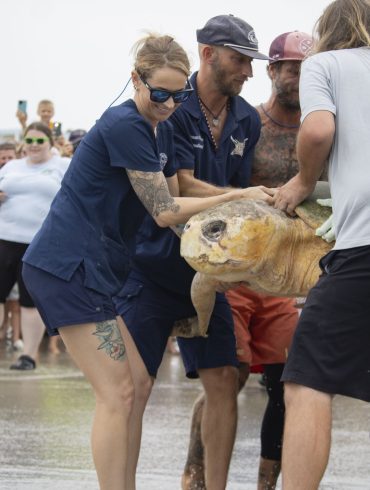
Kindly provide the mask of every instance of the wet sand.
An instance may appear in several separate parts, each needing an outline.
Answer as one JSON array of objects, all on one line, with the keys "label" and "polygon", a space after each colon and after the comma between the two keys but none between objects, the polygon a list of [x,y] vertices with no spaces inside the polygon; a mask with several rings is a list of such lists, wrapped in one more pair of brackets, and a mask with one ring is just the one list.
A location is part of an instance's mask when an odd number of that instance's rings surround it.
[{"label": "wet sand", "polygon": [[[57,356],[48,354],[44,345],[40,364],[34,372],[9,371],[9,365],[18,355],[6,351],[3,342],[0,347],[0,490],[99,490],[91,458],[89,437],[94,401],[90,388],[65,352]],[[143,443],[138,472],[138,490],[179,490],[181,472],[185,460],[190,422],[191,407],[200,390],[199,381],[190,381],[185,378],[180,357],[166,354],[145,416]],[[331,459],[321,490],[370,490],[370,405],[342,397],[337,397],[334,406],[334,427]],[[267,395],[258,382],[258,377],[254,374],[239,397],[239,425],[229,477],[228,490],[256,490],[256,479],[259,448],[259,429]]]}]

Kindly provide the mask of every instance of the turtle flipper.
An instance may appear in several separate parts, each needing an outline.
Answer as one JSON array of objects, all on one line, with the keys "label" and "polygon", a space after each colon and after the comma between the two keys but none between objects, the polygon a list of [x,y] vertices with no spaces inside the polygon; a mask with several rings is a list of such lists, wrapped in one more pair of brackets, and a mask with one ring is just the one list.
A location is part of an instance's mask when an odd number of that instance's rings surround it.
[{"label": "turtle flipper", "polygon": [[306,200],[296,207],[295,211],[298,216],[311,228],[315,230],[319,227],[329,218],[332,213],[331,208],[324,207],[317,203],[317,199],[325,199],[330,198],[330,191],[328,182],[322,181],[318,181],[313,192]]},{"label": "turtle flipper", "polygon": [[197,313],[199,326],[199,335],[206,337],[210,319],[214,308],[216,297],[216,292],[214,283],[214,279],[205,274],[197,272],[193,279],[191,287],[191,297],[193,305]]},{"label": "turtle flipper", "polygon": [[315,230],[319,227],[329,218],[332,213],[331,208],[324,207],[318,204],[316,201],[306,200],[296,207],[295,212],[309,227]]},{"label": "turtle flipper", "polygon": [[193,305],[197,313],[196,317],[182,319],[175,322],[172,331],[170,335],[189,338],[195,336],[208,337],[207,332],[211,315],[213,311],[215,303],[216,295],[214,280],[205,274],[197,272],[194,277],[191,287],[191,297]]}]

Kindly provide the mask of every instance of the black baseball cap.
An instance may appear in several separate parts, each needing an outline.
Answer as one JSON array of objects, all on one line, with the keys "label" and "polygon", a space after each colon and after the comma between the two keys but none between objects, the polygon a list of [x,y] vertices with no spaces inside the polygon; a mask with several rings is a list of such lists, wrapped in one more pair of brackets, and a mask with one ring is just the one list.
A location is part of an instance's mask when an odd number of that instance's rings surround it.
[{"label": "black baseball cap", "polygon": [[228,47],[242,54],[256,59],[269,60],[270,58],[258,51],[258,41],[255,35],[254,29],[245,21],[231,14],[229,15],[219,15],[208,20],[204,27],[196,31],[198,43],[205,44]]}]

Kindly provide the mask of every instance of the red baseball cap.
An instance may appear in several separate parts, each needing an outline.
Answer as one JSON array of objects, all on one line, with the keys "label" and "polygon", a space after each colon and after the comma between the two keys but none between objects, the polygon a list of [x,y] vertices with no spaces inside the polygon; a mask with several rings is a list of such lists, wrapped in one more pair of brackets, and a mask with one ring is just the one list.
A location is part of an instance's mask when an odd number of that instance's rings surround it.
[{"label": "red baseball cap", "polygon": [[307,33],[296,31],[284,33],[275,38],[271,44],[269,54],[270,59],[269,64],[276,63],[274,62],[291,60],[302,61],[307,55],[311,49],[313,44],[313,37]]}]

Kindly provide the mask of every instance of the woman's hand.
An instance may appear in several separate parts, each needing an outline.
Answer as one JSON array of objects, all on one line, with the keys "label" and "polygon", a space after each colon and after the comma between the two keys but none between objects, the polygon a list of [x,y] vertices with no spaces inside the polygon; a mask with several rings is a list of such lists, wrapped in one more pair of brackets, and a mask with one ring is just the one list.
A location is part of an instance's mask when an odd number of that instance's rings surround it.
[{"label": "woman's hand", "polygon": [[4,202],[5,201],[7,196],[6,195],[4,192],[0,191],[0,203]]},{"label": "woman's hand", "polygon": [[261,200],[265,201],[269,203],[272,203],[272,201],[277,189],[273,188],[268,188],[264,186],[256,186],[254,187],[250,187],[246,189],[246,197],[250,199],[257,200]]},{"label": "woman's hand", "polygon": [[16,115],[16,116],[22,127],[24,129],[26,128],[27,118],[27,113],[23,112],[24,111],[17,110]]},{"label": "woman's hand", "polygon": [[252,187],[247,188],[230,191],[231,193],[235,193],[235,199],[241,199],[262,200],[269,204],[273,204],[273,197],[276,192],[276,188],[269,188],[262,186],[256,186]]}]

